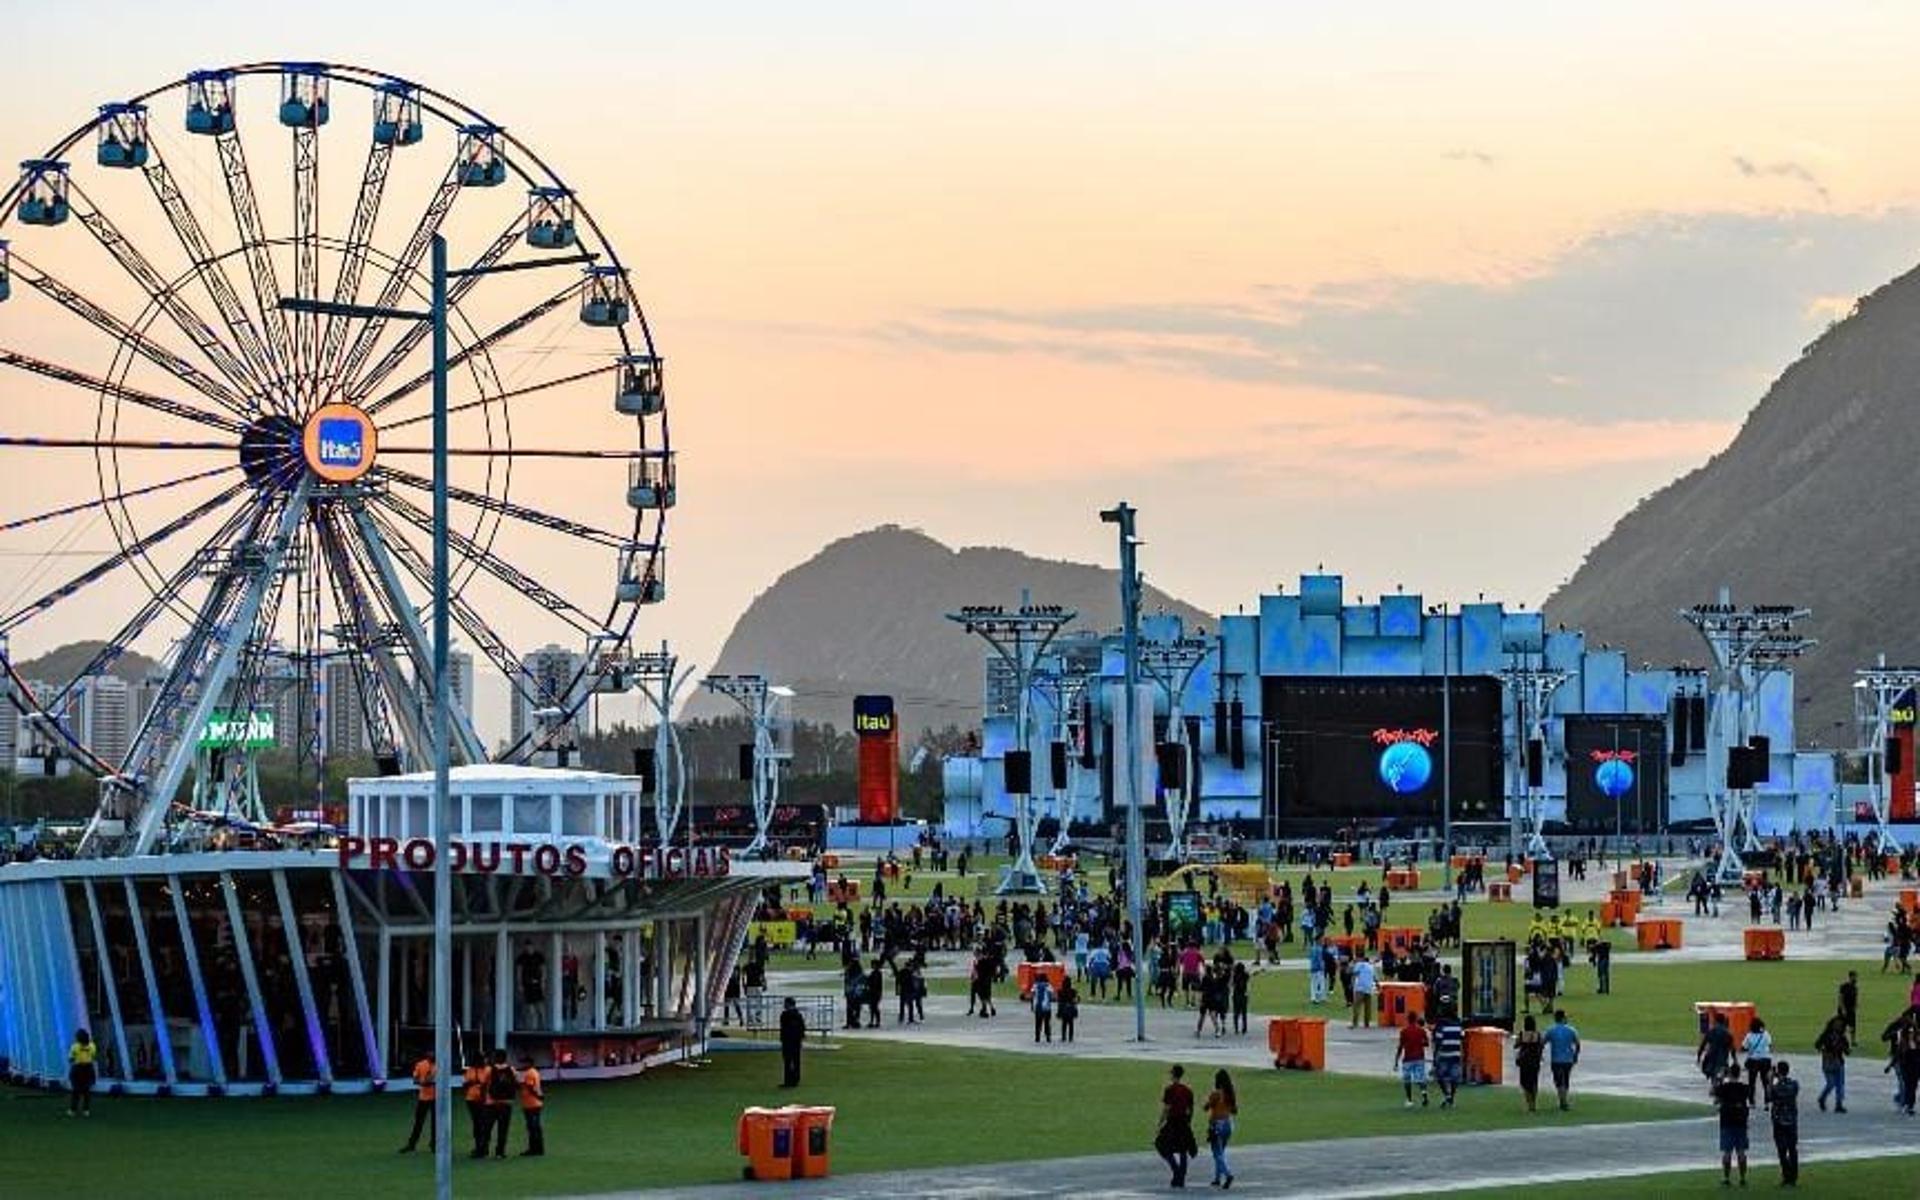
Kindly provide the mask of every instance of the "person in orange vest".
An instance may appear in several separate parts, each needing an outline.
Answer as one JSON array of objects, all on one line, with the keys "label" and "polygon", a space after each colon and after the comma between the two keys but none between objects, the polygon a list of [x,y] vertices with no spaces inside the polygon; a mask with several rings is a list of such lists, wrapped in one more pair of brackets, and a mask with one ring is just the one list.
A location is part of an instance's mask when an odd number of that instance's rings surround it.
[{"label": "person in orange vest", "polygon": [[467,1065],[463,1072],[464,1098],[470,1117],[474,1147],[471,1157],[486,1158],[489,1126],[485,1097],[487,1070],[482,1062],[476,1061]]},{"label": "person in orange vest", "polygon": [[519,1098],[526,1127],[527,1145],[521,1156],[543,1156],[545,1152],[543,1123],[544,1091],[542,1078],[530,1057],[523,1055],[520,1061]]},{"label": "person in orange vest", "polygon": [[399,1152],[414,1153],[424,1126],[429,1132],[430,1150],[437,1149],[437,1130],[432,1119],[437,1090],[437,1070],[434,1058],[430,1053],[418,1060],[412,1068],[412,1079],[417,1091],[410,1136]]}]

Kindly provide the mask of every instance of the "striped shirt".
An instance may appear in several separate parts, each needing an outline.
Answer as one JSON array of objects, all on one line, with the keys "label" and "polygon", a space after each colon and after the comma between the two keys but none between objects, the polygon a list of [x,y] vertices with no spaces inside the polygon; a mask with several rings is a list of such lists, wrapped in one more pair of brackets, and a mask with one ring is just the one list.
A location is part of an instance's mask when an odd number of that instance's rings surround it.
[{"label": "striped shirt", "polygon": [[1434,1032],[1435,1054],[1436,1059],[1458,1059],[1463,1056],[1464,1046],[1464,1031],[1461,1025],[1454,1021],[1444,1021],[1436,1026]]}]

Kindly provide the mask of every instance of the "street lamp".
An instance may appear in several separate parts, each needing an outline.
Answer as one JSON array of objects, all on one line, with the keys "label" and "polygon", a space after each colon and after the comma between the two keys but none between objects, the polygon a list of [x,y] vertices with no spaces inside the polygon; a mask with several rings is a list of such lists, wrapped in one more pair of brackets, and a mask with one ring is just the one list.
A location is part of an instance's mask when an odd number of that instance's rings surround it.
[{"label": "street lamp", "polygon": [[[1123,619],[1124,685],[1123,707],[1127,738],[1114,740],[1129,747],[1132,757],[1141,753],[1134,734],[1137,729],[1137,687],[1139,671],[1139,635],[1140,581],[1136,563],[1138,546],[1142,544],[1135,531],[1136,510],[1124,500],[1111,509],[1100,512],[1101,521],[1118,526],[1121,607]],[[1137,1041],[1146,1041],[1144,988],[1140,985],[1145,964],[1143,901],[1145,886],[1143,812],[1135,762],[1113,763],[1116,784],[1123,768],[1126,780],[1127,814],[1127,889],[1132,932],[1130,947],[1136,971],[1134,1002]]]},{"label": "street lamp", "polygon": [[432,991],[435,1069],[438,1074],[434,1115],[436,1196],[443,1200],[452,1197],[452,1089],[446,1072],[452,1060],[451,831],[450,802],[450,639],[448,427],[448,279],[594,262],[599,256],[589,253],[449,270],[445,236],[434,234],[430,252],[431,285],[429,310],[424,311],[323,301],[312,297],[283,297],[277,306],[283,311],[352,318],[425,322],[431,326],[432,386],[432,540],[434,812],[433,913],[434,917]]}]

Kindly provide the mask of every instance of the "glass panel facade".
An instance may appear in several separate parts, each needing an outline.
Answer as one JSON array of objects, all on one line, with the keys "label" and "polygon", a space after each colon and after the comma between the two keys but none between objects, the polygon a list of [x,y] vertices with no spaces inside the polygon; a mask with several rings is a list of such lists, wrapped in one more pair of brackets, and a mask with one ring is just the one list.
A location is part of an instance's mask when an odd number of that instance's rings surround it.
[{"label": "glass panel facade", "polygon": [[469,814],[467,828],[473,833],[504,832],[502,797],[475,795],[468,798]]},{"label": "glass panel facade", "polygon": [[590,837],[595,835],[595,797],[590,795],[569,795],[562,797],[562,836],[573,837]]},{"label": "glass panel facade", "polygon": [[513,803],[513,834],[552,834],[551,799],[547,796],[515,796]]}]

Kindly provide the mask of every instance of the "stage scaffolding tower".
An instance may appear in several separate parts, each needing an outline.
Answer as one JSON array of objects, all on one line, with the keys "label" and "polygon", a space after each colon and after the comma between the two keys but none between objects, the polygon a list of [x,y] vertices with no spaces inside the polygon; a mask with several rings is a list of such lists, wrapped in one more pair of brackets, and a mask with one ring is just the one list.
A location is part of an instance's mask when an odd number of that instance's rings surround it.
[{"label": "stage scaffolding tower", "polygon": [[1184,857],[1188,822],[1196,808],[1197,794],[1195,762],[1198,751],[1188,737],[1181,701],[1196,671],[1211,658],[1215,643],[1204,632],[1167,641],[1144,641],[1139,648],[1139,665],[1166,698],[1168,718],[1166,742],[1177,748],[1181,756],[1182,771],[1180,788],[1165,788],[1170,837],[1168,858],[1177,862]]},{"label": "stage scaffolding tower", "polygon": [[1538,858],[1552,858],[1543,834],[1545,787],[1533,784],[1528,767],[1529,742],[1540,741],[1544,768],[1545,724],[1552,696],[1571,675],[1567,671],[1545,666],[1543,652],[1518,652],[1500,674],[1514,709],[1514,750],[1509,812],[1511,827],[1510,842],[1514,852]]},{"label": "stage scaffolding tower", "polygon": [[767,849],[770,829],[780,792],[780,762],[790,755],[790,746],[782,748],[776,735],[784,717],[781,705],[795,694],[790,687],[772,684],[763,676],[756,674],[727,675],[708,675],[702,683],[709,691],[733,700],[751,722],[754,737],[751,756],[751,795],[756,827],[755,837],[744,853],[749,857],[760,855]]},{"label": "stage scaffolding tower", "polygon": [[[1020,607],[1011,613],[1000,605],[970,605],[944,615],[971,634],[982,638],[1012,674],[1014,682],[1015,750],[1030,754],[1032,745],[1032,691],[1039,662],[1060,630],[1079,617],[1077,611],[1058,605],[1034,605],[1028,592],[1023,589]],[[998,891],[1002,894],[1045,894],[1033,857],[1033,842],[1037,824],[1030,780],[1025,792],[1014,793],[1009,788],[1017,847],[1016,861],[1007,868]]]},{"label": "stage scaffolding tower", "polygon": [[1873,768],[1873,804],[1881,853],[1900,854],[1903,848],[1892,827],[1892,794],[1885,750],[1896,726],[1895,710],[1904,698],[1911,705],[1912,695],[1920,684],[1920,666],[1888,667],[1883,653],[1875,666],[1856,671],[1855,696],[1863,729],[1870,724],[1872,730],[1867,748]]},{"label": "stage scaffolding tower", "polygon": [[1731,603],[1730,590],[1722,587],[1716,603],[1695,605],[1678,614],[1699,632],[1711,652],[1714,702],[1708,719],[1707,758],[1708,800],[1722,848],[1715,876],[1722,884],[1740,882],[1744,868],[1741,851],[1761,848],[1753,822],[1757,799],[1751,786],[1734,788],[1727,769],[1733,748],[1748,745],[1750,706],[1756,702],[1764,677],[1810,650],[1817,643],[1796,633],[1794,626],[1810,616],[1810,610],[1792,605],[1755,605],[1740,609]]}]

